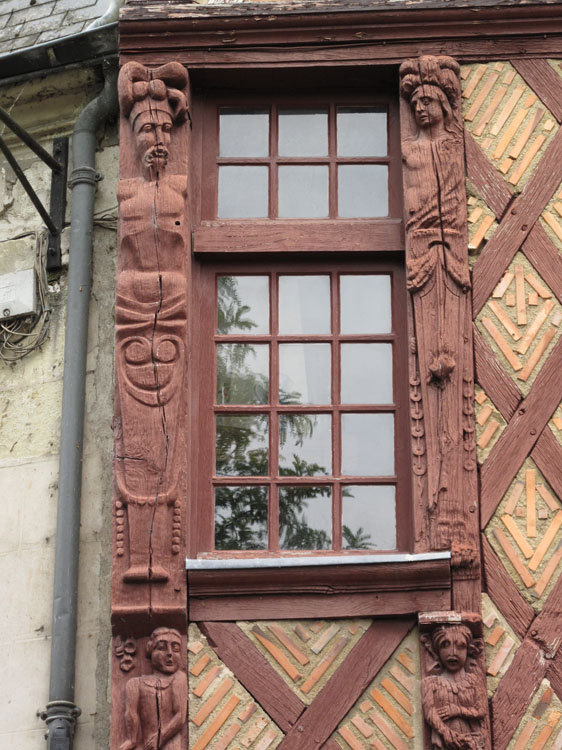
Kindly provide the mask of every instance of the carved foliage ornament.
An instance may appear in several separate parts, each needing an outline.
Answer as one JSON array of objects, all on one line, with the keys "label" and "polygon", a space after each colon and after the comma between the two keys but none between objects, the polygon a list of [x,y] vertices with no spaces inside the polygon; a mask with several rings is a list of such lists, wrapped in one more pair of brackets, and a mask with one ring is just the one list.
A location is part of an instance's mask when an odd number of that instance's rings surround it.
[{"label": "carved foliage ornament", "polygon": [[[465,621],[453,624],[439,624],[420,638],[433,661],[433,665],[422,679],[422,701],[424,718],[431,729],[431,750],[484,750],[488,747],[486,739],[487,702],[482,664],[483,640],[475,635],[472,628]],[[480,619],[476,615],[473,620]]]},{"label": "carved foliage ornament", "polygon": [[122,173],[134,176],[119,180],[120,234],[116,308],[116,339],[117,419],[115,472],[118,495],[116,506],[118,556],[129,554],[129,567],[123,578],[129,582],[163,582],[169,579],[166,558],[180,552],[181,514],[178,485],[182,461],[177,459],[181,428],[187,323],[186,273],[187,234],[185,226],[186,173],[185,165],[172,169],[175,130],[187,119],[186,93],[188,80],[186,71],[180,63],[169,63],[153,70],[131,61],[121,68],[118,86],[122,116],[128,121],[128,152],[122,159]]}]

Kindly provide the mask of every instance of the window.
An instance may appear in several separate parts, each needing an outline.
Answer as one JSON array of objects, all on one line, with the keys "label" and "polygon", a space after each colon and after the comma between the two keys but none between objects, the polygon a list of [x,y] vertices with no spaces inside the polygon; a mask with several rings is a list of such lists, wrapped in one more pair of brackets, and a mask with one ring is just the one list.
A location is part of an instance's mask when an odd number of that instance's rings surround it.
[{"label": "window", "polygon": [[400,174],[393,128],[396,116],[391,100],[358,94],[324,97],[254,97],[252,101],[208,96],[201,133],[202,175],[201,221],[194,233],[194,250],[201,263],[194,288],[199,294],[199,317],[194,323],[199,349],[196,367],[199,396],[195,416],[198,434],[194,493],[197,498],[197,540],[192,553],[224,556],[408,549],[410,520],[406,354],[406,293],[401,253],[394,257],[389,251],[401,249],[399,190],[393,189]]}]

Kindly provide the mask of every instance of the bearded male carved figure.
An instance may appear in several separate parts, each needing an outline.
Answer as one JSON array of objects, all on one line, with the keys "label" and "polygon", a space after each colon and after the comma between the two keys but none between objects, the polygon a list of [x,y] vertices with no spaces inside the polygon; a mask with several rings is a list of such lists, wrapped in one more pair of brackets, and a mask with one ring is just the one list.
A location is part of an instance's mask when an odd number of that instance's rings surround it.
[{"label": "bearded male carved figure", "polygon": [[487,714],[486,695],[482,687],[479,660],[483,645],[480,639],[475,638],[467,624],[442,625],[435,628],[431,634],[422,636],[422,642],[436,663],[433,673],[422,679],[422,700],[424,716],[431,729],[431,750],[486,750],[484,727]]},{"label": "bearded male carved figure", "polygon": [[[124,576],[124,581],[166,581],[169,577],[165,561],[170,553],[178,554],[181,524],[176,453],[185,359],[186,317],[186,263],[187,239],[184,227],[187,174],[167,174],[175,129],[187,120],[186,99],[187,73],[179,63],[169,63],[152,71],[133,61],[122,68],[119,78],[119,96],[122,114],[129,122],[134,159],[129,160],[127,171],[135,176],[119,180],[120,238],[116,309],[117,436],[116,475],[119,496],[118,511],[122,518],[126,506],[129,548],[129,567]],[[124,523],[117,530],[117,555],[125,554]]]}]

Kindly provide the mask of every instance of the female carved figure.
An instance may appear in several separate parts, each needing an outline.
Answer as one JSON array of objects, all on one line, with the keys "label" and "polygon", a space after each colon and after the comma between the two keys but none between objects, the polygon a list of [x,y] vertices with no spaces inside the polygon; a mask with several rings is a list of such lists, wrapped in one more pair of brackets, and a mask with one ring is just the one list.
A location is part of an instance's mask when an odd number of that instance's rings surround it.
[{"label": "female carved figure", "polygon": [[432,729],[431,740],[433,750],[485,750],[484,734],[483,727],[487,711],[485,692],[482,688],[478,665],[471,671],[466,665],[470,656],[473,661],[481,651],[481,642],[473,637],[470,629],[465,625],[447,625],[437,627],[430,636],[422,636],[422,641],[429,652],[438,663],[438,673],[425,677],[422,681],[422,698],[424,717]]}]

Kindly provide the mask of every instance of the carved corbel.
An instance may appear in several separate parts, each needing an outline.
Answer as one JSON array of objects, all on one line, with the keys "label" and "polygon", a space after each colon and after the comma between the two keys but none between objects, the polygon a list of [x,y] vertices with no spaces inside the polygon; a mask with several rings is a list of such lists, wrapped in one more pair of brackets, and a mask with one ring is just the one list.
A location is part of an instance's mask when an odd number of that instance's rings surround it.
[{"label": "carved corbel", "polygon": [[435,750],[490,750],[488,709],[483,650],[484,652],[482,620],[477,613],[436,612],[420,614],[419,623],[422,647],[422,704],[426,733],[425,747]]},{"label": "carved corbel", "polygon": [[[478,549],[475,471],[476,469],[473,415],[473,366],[463,130],[460,108],[459,64],[450,57],[425,56],[405,61],[400,68],[402,107],[401,117],[406,239],[407,282],[413,310],[413,334],[416,344],[415,362],[410,371],[412,407],[413,460],[417,485],[423,483],[431,549],[451,549],[454,545]],[[476,608],[477,588],[456,606]]]},{"label": "carved corbel", "polygon": [[[120,693],[118,702],[121,708],[112,725],[112,746],[121,750],[181,750],[184,744],[182,737],[185,733],[188,691],[185,658],[185,643],[178,631],[167,627],[160,627],[155,629],[147,639],[142,639],[145,653],[146,657],[141,664],[134,663],[129,669],[136,670],[125,680],[119,680]],[[123,672],[123,660],[119,653],[119,643],[114,650],[120,662],[119,667]],[[137,642],[130,638],[126,641],[129,649],[137,649]]]}]

